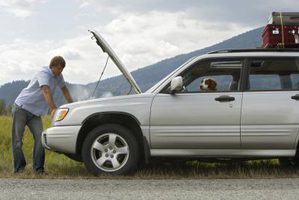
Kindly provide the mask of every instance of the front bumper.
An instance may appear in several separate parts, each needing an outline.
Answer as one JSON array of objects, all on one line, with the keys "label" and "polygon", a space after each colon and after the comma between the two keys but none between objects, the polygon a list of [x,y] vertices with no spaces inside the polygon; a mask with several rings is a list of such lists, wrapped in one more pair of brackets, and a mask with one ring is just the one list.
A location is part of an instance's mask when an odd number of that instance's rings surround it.
[{"label": "front bumper", "polygon": [[55,151],[63,153],[76,153],[76,145],[77,139],[81,126],[55,126],[57,127],[52,127],[45,130],[42,134],[42,145],[46,148],[52,151]]}]

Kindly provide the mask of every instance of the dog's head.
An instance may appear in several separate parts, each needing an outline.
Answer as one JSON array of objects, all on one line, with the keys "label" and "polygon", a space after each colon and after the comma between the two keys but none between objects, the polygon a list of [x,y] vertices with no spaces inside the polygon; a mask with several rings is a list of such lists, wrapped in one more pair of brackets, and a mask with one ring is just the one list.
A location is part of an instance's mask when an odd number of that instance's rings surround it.
[{"label": "dog's head", "polygon": [[215,91],[217,86],[217,85],[216,81],[210,78],[205,78],[203,79],[202,80],[200,85],[200,89],[202,90],[211,91]]}]

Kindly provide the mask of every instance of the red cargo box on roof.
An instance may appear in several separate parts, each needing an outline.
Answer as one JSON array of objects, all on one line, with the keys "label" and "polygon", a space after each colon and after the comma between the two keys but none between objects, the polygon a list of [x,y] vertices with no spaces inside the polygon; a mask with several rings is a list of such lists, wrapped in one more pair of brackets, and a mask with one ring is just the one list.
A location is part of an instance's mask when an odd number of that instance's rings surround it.
[{"label": "red cargo box on roof", "polygon": [[283,24],[284,25],[299,25],[299,12],[272,12],[272,13],[269,18],[268,23],[268,24],[279,25]]},{"label": "red cargo box on roof", "polygon": [[288,47],[292,48],[293,47],[298,48],[299,46],[299,12],[272,12],[267,24],[262,34],[263,43],[262,47],[265,48],[281,48]]},{"label": "red cargo box on roof", "polygon": [[299,25],[283,25],[285,26],[268,24],[264,29],[263,33],[262,34],[263,43],[262,47],[265,48],[270,48],[289,47],[299,47]]}]

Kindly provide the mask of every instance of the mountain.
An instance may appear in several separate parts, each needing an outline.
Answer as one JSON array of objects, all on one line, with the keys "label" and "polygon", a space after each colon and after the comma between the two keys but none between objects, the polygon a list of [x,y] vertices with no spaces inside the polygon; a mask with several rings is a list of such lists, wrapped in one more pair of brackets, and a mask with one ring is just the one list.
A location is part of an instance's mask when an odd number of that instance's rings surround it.
[{"label": "mountain", "polygon": [[[171,58],[166,59],[152,65],[133,71],[132,74],[136,81],[144,92],[172,71],[174,70],[189,59],[195,56],[201,55],[211,51],[226,49],[232,49],[255,48],[261,46],[261,35],[263,28],[257,28],[224,41],[206,48],[194,51],[186,54],[182,54]],[[118,76],[106,79],[100,82],[98,87],[96,89],[97,82],[90,83],[86,85],[74,84],[67,83],[72,95],[76,101],[98,97],[111,95],[115,96],[123,94],[131,93],[129,85],[123,76]],[[0,87],[0,99],[3,99],[7,105],[12,104],[17,96],[23,88],[27,86],[29,82],[27,81],[14,81],[14,82],[5,84]],[[54,98],[59,105],[65,103],[60,89],[55,91]]]},{"label": "mountain", "polygon": [[22,89],[28,85],[29,81],[12,81],[14,82],[4,84],[4,85],[0,87],[0,99],[3,99],[5,101],[6,105],[8,105],[12,104],[17,96],[21,91]]}]

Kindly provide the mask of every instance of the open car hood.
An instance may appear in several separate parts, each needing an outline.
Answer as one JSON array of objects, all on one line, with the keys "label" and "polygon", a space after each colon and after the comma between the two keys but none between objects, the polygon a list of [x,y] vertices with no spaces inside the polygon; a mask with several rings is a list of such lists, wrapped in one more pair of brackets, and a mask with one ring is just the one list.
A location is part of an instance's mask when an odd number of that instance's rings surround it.
[{"label": "open car hood", "polygon": [[137,94],[142,93],[141,89],[140,88],[137,84],[130,72],[126,69],[124,65],[113,50],[110,46],[104,39],[101,35],[94,30],[88,30],[94,35],[92,36],[96,39],[96,43],[100,46],[103,51],[103,52],[107,53],[112,60],[122,73],[124,76],[128,81],[133,88]]}]

